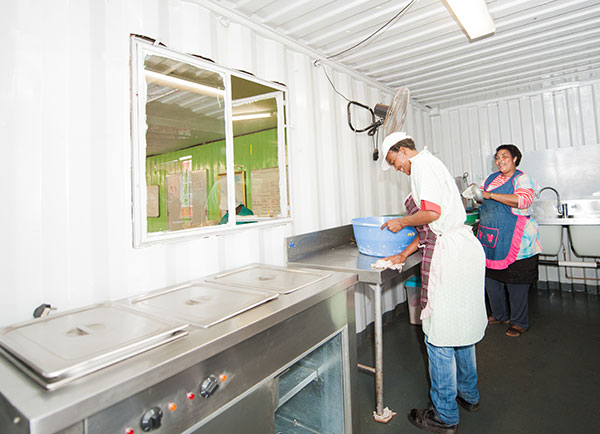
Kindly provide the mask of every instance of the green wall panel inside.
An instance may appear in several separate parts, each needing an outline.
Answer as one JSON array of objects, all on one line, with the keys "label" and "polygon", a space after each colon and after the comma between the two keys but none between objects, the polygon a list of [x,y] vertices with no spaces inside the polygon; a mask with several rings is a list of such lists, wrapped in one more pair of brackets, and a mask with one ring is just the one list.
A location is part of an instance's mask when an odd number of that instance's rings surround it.
[{"label": "green wall panel inside", "polygon": [[[225,161],[225,141],[221,140],[155,156],[147,157],[146,162],[146,182],[148,186],[153,185],[159,185],[159,217],[147,217],[148,232],[167,231],[167,206],[166,175],[171,174],[182,174],[182,164],[180,158],[191,157],[191,171],[206,170],[207,180],[207,212],[209,220],[220,220],[218,179],[220,174],[224,174],[226,170]],[[250,172],[257,169],[278,167],[277,129],[270,129],[234,138],[234,162],[236,171],[242,170],[245,178],[246,194],[246,204],[252,210],[252,189]]]}]

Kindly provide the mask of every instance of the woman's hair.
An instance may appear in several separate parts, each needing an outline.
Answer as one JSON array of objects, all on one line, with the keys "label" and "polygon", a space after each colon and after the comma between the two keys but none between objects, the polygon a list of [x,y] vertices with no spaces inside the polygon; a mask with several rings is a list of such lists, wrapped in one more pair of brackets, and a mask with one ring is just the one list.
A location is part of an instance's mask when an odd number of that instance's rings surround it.
[{"label": "woman's hair", "polygon": [[521,152],[520,151],[515,145],[511,144],[502,144],[496,148],[496,154],[501,150],[506,150],[510,153],[512,158],[517,158],[515,165],[516,167],[519,166],[522,156]]},{"label": "woman's hair", "polygon": [[407,138],[398,142],[392,146],[390,147],[389,151],[396,152],[398,152],[401,147],[407,148],[412,150],[416,150],[416,148],[414,142],[412,138]]}]

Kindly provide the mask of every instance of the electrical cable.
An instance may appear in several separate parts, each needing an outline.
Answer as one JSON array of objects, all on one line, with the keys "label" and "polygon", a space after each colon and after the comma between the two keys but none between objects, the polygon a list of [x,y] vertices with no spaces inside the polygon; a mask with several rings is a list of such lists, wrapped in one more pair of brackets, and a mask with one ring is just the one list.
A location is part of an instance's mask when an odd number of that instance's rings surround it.
[{"label": "electrical cable", "polygon": [[[381,27],[366,38],[351,47],[340,52],[329,56],[325,59],[331,59],[340,55],[357,47],[373,37],[374,36],[388,26],[417,1],[415,0],[411,0],[409,4],[404,7],[393,17]],[[313,62],[315,67],[323,66],[323,70],[325,74],[327,79],[334,90],[337,94],[350,103],[353,102],[340,92],[338,91],[326,70],[326,69],[320,62],[321,59],[318,59]]]},{"label": "electrical cable", "polygon": [[[374,111],[369,107],[363,104],[353,100],[348,99],[345,95],[338,91],[328,74],[325,66],[319,63],[319,59],[314,62],[314,67],[322,67],[325,75],[330,84],[335,92],[344,99],[348,102],[347,109],[347,116],[348,124],[352,131],[359,133],[367,131],[369,136],[373,136],[377,131],[378,127],[383,123],[383,120],[376,120]],[[351,114],[351,105],[356,105],[369,111],[371,116],[371,124],[365,128],[361,129],[357,129],[352,125]]]},{"label": "electrical cable", "polygon": [[411,0],[409,4],[408,4],[398,12],[398,13],[382,26],[366,38],[354,45],[350,47],[335,54],[328,56],[327,59],[331,59],[347,52],[361,45],[366,42],[373,37],[382,30],[390,25],[403,13],[414,4],[416,0]]},{"label": "electrical cable", "polygon": [[[377,140],[376,135],[379,127],[383,124],[383,119],[377,120],[375,119],[375,115],[372,109],[356,101],[351,100],[337,90],[327,71],[325,66],[320,63],[320,59],[316,59],[313,63],[315,67],[323,67],[324,74],[335,92],[345,100],[348,102],[347,110],[348,112],[348,123],[352,131],[359,133],[367,131],[374,141]],[[372,123],[368,127],[361,129],[357,129],[352,125],[351,118],[351,105],[356,105],[369,110],[372,118]],[[397,19],[416,2],[416,0],[412,0],[382,26],[366,38],[354,45],[346,49],[335,54],[331,55],[326,58],[328,60],[345,53],[363,44],[390,25]],[[378,151],[377,147],[374,147],[373,157],[374,161],[378,159]]]},{"label": "electrical cable", "polygon": [[318,59],[314,62],[314,66],[322,66],[326,77],[335,92],[347,101],[350,102],[352,101],[347,98],[347,97],[337,90],[337,89],[333,83],[326,70],[325,66],[320,64]]}]

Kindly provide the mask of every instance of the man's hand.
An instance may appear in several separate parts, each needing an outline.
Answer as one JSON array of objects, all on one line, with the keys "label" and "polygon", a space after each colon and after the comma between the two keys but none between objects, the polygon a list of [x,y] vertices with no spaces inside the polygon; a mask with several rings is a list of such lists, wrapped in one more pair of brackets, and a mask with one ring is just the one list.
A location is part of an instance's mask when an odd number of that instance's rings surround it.
[{"label": "man's hand", "polygon": [[403,218],[398,218],[396,219],[391,219],[387,221],[381,226],[381,230],[383,230],[386,228],[395,233],[396,233],[403,229],[406,225],[402,222]]}]

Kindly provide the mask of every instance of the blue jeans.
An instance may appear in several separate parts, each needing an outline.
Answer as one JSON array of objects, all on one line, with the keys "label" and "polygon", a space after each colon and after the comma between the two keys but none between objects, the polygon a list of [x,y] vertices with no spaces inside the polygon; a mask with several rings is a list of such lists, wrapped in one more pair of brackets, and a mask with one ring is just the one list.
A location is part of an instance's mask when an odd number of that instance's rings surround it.
[{"label": "blue jeans", "polygon": [[459,412],[456,400],[457,393],[467,402],[473,404],[479,402],[480,397],[477,387],[477,376],[475,350],[475,345],[456,347],[438,347],[430,344],[425,335],[425,341],[428,353],[431,384],[430,396],[439,418],[444,423],[455,426],[459,421]]}]

